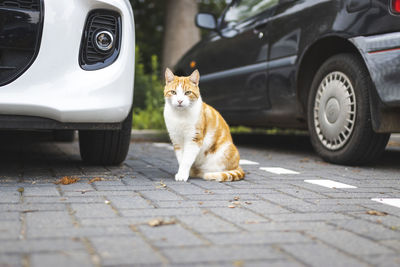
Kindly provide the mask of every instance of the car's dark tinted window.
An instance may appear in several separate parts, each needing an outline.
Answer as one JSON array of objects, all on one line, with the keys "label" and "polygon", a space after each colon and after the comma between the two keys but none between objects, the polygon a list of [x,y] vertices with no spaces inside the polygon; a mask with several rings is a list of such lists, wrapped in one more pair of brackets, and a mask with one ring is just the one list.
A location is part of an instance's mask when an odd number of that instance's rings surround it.
[{"label": "car's dark tinted window", "polygon": [[238,3],[230,7],[227,11],[224,18],[224,23],[228,24],[232,22],[238,22],[243,21],[252,17],[278,4],[279,0],[239,0]]}]

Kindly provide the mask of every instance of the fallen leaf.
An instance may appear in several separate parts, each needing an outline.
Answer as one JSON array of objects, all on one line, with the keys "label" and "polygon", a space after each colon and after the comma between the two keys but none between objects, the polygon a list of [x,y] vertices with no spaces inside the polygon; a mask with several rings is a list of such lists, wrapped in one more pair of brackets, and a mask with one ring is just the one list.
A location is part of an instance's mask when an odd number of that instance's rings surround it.
[{"label": "fallen leaf", "polygon": [[22,194],[24,192],[24,188],[23,187],[19,187],[17,190],[18,192]]},{"label": "fallen leaf", "polygon": [[149,221],[148,222],[147,224],[152,227],[156,227],[164,225],[169,225],[177,223],[174,221],[176,220],[172,220],[166,221],[162,219],[153,219]]},{"label": "fallen leaf", "polygon": [[81,179],[77,178],[75,178],[66,176],[62,178],[58,181],[54,183],[56,184],[60,184],[67,185],[75,183],[79,181]]},{"label": "fallen leaf", "polygon": [[260,222],[256,221],[245,221],[245,224],[257,224]]},{"label": "fallen leaf", "polygon": [[108,200],[103,201],[106,203],[104,204],[108,204],[112,203]]},{"label": "fallen leaf", "polygon": [[309,162],[309,158],[304,158],[299,161],[302,163],[304,163]]},{"label": "fallen leaf", "polygon": [[92,184],[94,182],[100,181],[104,181],[104,178],[96,177],[94,178],[92,178],[88,183],[88,184]]},{"label": "fallen leaf", "polygon": [[233,200],[237,201],[241,198],[238,196],[237,196],[233,198],[235,199]]},{"label": "fallen leaf", "polygon": [[374,210],[370,210],[365,213],[367,214],[377,216],[385,216],[389,214],[385,212],[382,212]]},{"label": "fallen leaf", "polygon": [[240,267],[244,266],[244,261],[240,260],[237,260],[233,262],[233,265],[236,267]]},{"label": "fallen leaf", "polygon": [[158,189],[167,187],[167,185],[162,181],[164,180],[159,181],[161,182],[157,182],[161,185],[155,187]]},{"label": "fallen leaf", "polygon": [[235,201],[231,203],[235,205],[239,205],[242,204],[238,201]]},{"label": "fallen leaf", "polygon": [[235,208],[237,206],[231,205],[227,206],[230,208]]},{"label": "fallen leaf", "polygon": [[250,205],[252,204],[252,202],[246,201],[245,204]]},{"label": "fallen leaf", "polygon": [[199,205],[203,205],[203,202],[201,201],[198,202]]}]

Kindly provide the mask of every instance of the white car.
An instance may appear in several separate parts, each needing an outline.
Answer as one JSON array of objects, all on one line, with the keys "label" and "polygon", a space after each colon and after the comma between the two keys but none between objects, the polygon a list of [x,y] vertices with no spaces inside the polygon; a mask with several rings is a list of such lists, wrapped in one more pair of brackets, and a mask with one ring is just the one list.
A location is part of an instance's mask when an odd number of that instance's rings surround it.
[{"label": "white car", "polygon": [[89,163],[112,165],[121,163],[125,158],[129,149],[132,118],[132,111],[135,47],[134,17],[129,0],[0,0],[0,129],[15,129],[52,130],[70,133],[74,130],[79,130],[80,151],[83,160]]}]

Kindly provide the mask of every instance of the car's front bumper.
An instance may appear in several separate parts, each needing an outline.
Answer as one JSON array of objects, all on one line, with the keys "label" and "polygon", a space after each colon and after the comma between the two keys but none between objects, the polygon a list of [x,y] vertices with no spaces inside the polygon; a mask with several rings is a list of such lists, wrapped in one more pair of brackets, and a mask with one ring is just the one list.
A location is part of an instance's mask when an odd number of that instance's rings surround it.
[{"label": "car's front bumper", "polygon": [[[40,50],[35,61],[26,72],[13,82],[4,86],[0,87],[0,115],[14,115],[38,117],[54,120],[63,123],[117,123],[123,121],[127,116],[132,106],[133,92],[135,39],[133,13],[128,0],[45,0],[43,31]],[[86,20],[88,13],[95,9],[109,9],[120,13],[122,21],[122,37],[119,57],[113,64],[103,69],[92,71],[86,71],[81,68],[79,61],[81,42]]]}]

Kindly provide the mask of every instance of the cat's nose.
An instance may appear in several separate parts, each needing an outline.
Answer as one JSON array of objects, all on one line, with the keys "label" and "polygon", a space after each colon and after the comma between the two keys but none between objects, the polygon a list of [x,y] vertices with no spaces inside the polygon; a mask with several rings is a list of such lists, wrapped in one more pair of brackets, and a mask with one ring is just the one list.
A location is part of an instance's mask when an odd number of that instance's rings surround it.
[{"label": "cat's nose", "polygon": [[178,104],[182,104],[183,100],[178,100],[178,102],[177,100]]}]

